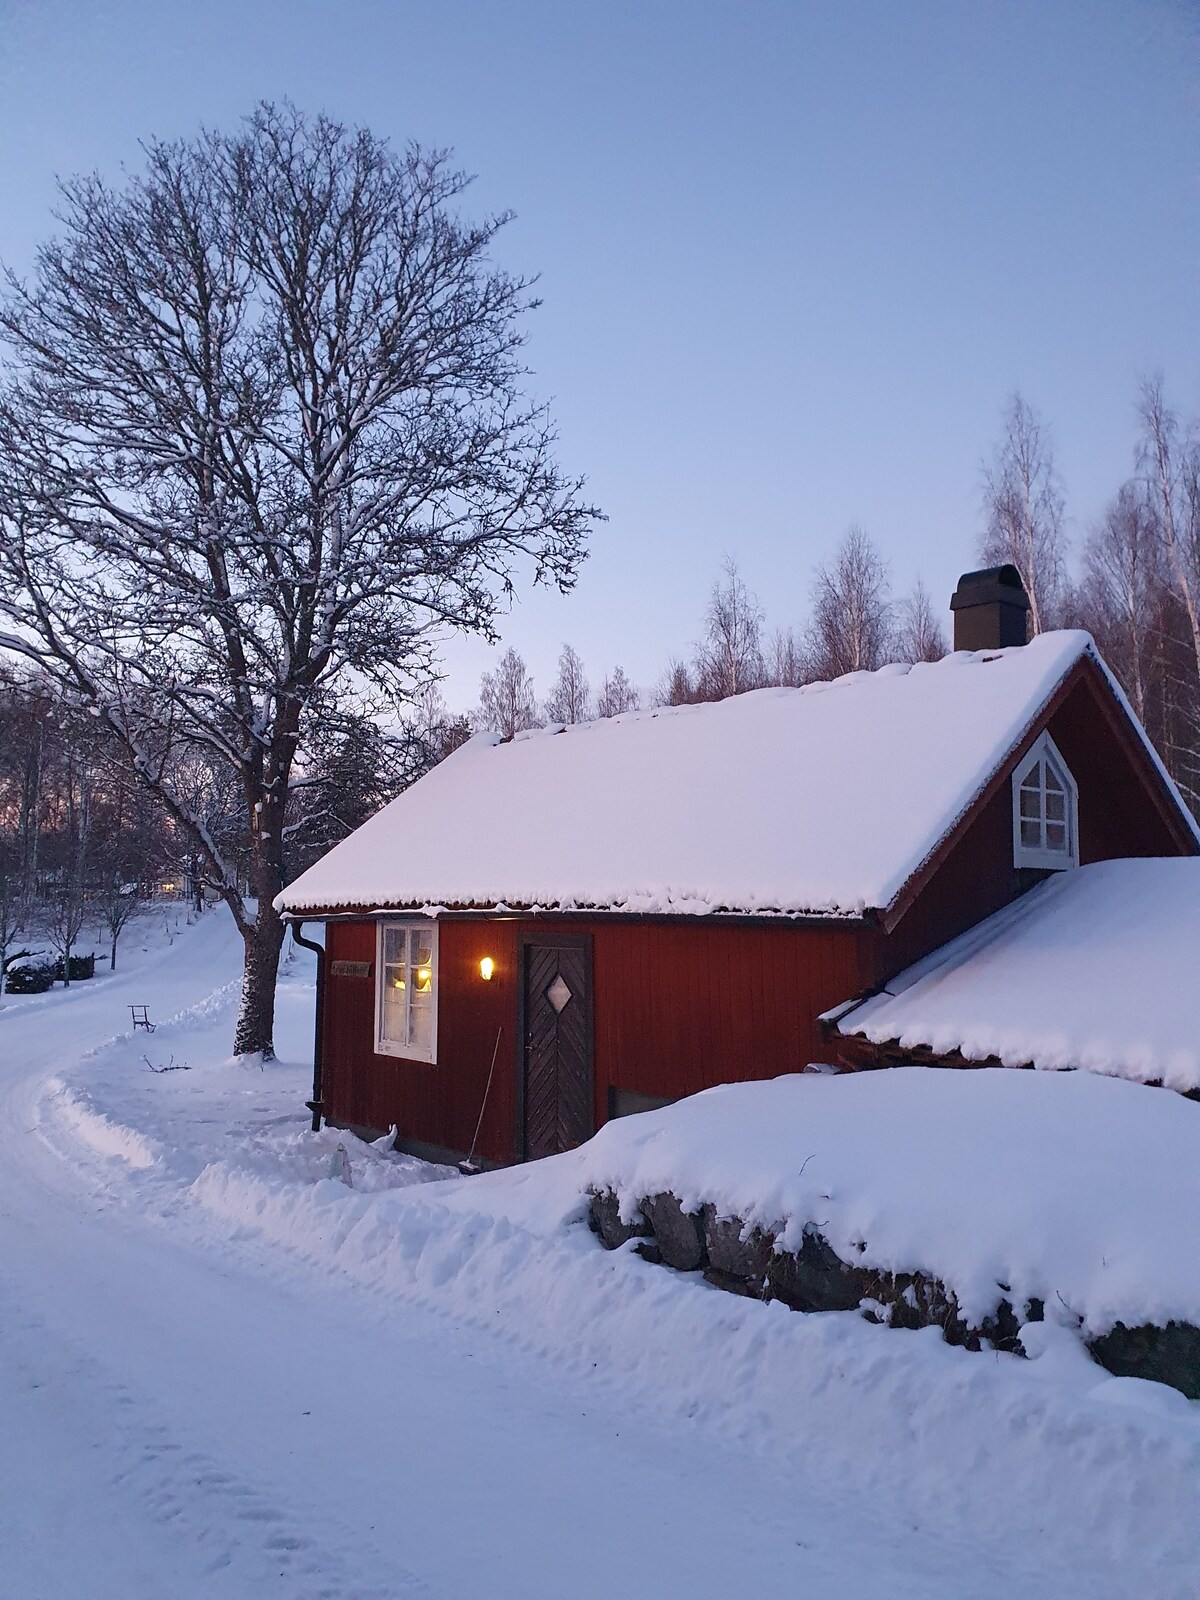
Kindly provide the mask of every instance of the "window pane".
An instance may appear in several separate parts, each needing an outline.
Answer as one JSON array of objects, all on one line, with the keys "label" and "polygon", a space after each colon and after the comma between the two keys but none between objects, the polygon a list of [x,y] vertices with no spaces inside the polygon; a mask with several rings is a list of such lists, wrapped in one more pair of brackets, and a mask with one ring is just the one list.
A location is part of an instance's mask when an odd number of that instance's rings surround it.
[{"label": "window pane", "polygon": [[1066,812],[1065,807],[1066,797],[1064,792],[1051,790],[1046,795],[1046,815],[1048,819],[1057,822],[1065,822]]},{"label": "window pane", "polygon": [[1032,793],[1023,788],[1020,794],[1020,814],[1022,818],[1028,818],[1037,819],[1041,814],[1041,797],[1036,791]]},{"label": "window pane", "polygon": [[1060,774],[1052,763],[1048,761],[1045,764],[1045,782],[1047,790],[1061,793],[1065,792],[1065,785]]},{"label": "window pane", "polygon": [[382,976],[383,988],[381,1012],[381,1036],[392,1044],[405,1045],[408,1041],[407,1003],[408,999],[408,965],[407,960],[408,930],[402,927],[385,927],[383,933],[384,960]]},{"label": "window pane", "polygon": [[413,1048],[426,1052],[430,1051],[432,1040],[432,992],[423,992],[414,989],[411,998],[410,1027],[410,1036],[408,1042]]},{"label": "window pane", "polygon": [[437,929],[428,923],[417,925],[409,923],[384,927],[382,940],[381,985],[379,1003],[381,1040],[398,1047],[401,1054],[412,1053],[432,1058],[435,1018],[434,967]]},{"label": "window pane", "polygon": [[382,1019],[382,1036],[391,1043],[407,1044],[407,1017],[406,1010],[407,992],[403,980],[403,968],[386,968],[385,973],[385,986],[383,994]]},{"label": "window pane", "polygon": [[1029,821],[1023,820],[1020,825],[1021,843],[1024,847],[1035,849],[1040,848],[1041,843],[1040,832],[1040,824],[1036,821]]},{"label": "window pane", "polygon": [[428,927],[411,929],[410,934],[410,953],[412,980],[410,999],[410,1046],[425,1053],[431,1049],[432,1037],[433,1004],[432,933]]},{"label": "window pane", "polygon": [[1066,827],[1064,823],[1051,822],[1046,825],[1046,848],[1052,851],[1066,853],[1067,849],[1067,840]]}]

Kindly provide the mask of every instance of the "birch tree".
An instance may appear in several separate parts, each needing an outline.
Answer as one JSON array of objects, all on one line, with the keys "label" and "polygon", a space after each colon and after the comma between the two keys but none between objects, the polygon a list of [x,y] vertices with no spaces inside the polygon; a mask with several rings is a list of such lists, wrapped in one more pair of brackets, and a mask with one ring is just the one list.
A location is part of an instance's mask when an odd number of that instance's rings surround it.
[{"label": "birch tree", "polygon": [[524,660],[516,650],[510,647],[493,670],[482,675],[477,723],[481,729],[498,731],[505,739],[511,739],[516,733],[538,726],[537,705],[532,682]]},{"label": "birch tree", "polygon": [[558,675],[554,686],[544,705],[545,716],[549,722],[569,725],[588,720],[591,713],[590,690],[581,658],[570,644],[563,644],[558,663]]},{"label": "birch tree", "polygon": [[719,700],[760,686],[765,675],[761,639],[763,611],[755,596],[749,591],[734,560],[726,559],[720,576],[713,586],[704,618],[704,632],[696,653],[694,676],[702,699]]},{"label": "birch tree", "polygon": [[[425,675],[439,635],[452,628],[494,636],[493,619],[520,577],[570,587],[594,513],[557,463],[549,415],[526,395],[521,347],[531,285],[490,260],[504,214],[468,222],[459,211],[467,181],[441,151],[393,150],[366,131],[263,104],[238,132],[146,146],[144,170],[115,188],[94,175],[62,184],[58,237],[41,250],[30,283],[10,276],[0,324],[9,359],[0,389],[0,627],[128,747],[137,770],[192,841],[242,933],[246,959],[234,1051],[273,1055],[274,990],[284,925],[272,906],[289,873],[284,821],[315,704],[365,680],[395,693],[408,672]],[[233,784],[248,837],[249,889],[182,778],[201,759]]]},{"label": "birch tree", "polygon": [[790,627],[774,629],[768,642],[764,682],[780,687],[795,687],[807,683],[810,677],[806,652],[794,629]]},{"label": "birch tree", "polygon": [[1153,508],[1143,485],[1133,482],[1123,485],[1099,524],[1089,531],[1084,548],[1084,581],[1080,596],[1084,619],[1101,644],[1105,657],[1118,675],[1140,720],[1147,721],[1147,694],[1150,665],[1155,652],[1155,632],[1161,610],[1163,579]]},{"label": "birch tree", "polygon": [[814,678],[831,679],[853,671],[878,669],[888,658],[893,622],[888,566],[864,530],[857,523],[848,530],[832,563],[822,565],[816,570],[807,653]]},{"label": "birch tree", "polygon": [[1018,392],[1011,397],[1003,416],[1003,435],[984,478],[985,529],[981,541],[981,555],[989,562],[1013,564],[1020,575],[1030,604],[1030,631],[1033,636],[1057,625],[1057,614],[1065,572],[1066,538],[1064,527],[1064,501],[1048,430],[1033,409]]},{"label": "birch tree", "polygon": [[1177,415],[1165,401],[1162,378],[1157,377],[1144,384],[1138,405],[1142,429],[1139,456],[1143,476],[1158,523],[1165,561],[1187,616],[1192,651],[1200,678],[1200,448],[1182,432]]},{"label": "birch tree", "polygon": [[597,697],[596,714],[602,718],[615,716],[639,709],[640,697],[621,666],[617,665],[603,680]]},{"label": "birch tree", "polygon": [[948,646],[944,628],[934,609],[928,590],[922,580],[918,579],[913,589],[899,604],[895,636],[891,652],[896,660],[913,663],[938,661],[947,654]]}]

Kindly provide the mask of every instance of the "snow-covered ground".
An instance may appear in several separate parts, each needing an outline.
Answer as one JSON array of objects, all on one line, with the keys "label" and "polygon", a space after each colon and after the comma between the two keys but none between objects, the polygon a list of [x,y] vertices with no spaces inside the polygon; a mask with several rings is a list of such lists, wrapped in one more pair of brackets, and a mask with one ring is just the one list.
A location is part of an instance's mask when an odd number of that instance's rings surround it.
[{"label": "snow-covered ground", "polygon": [[[381,1600],[414,1596],[562,1597],[788,1595],[986,1600],[1001,1596],[1194,1598],[1200,1569],[1200,1408],[1157,1386],[1107,1378],[1070,1343],[1052,1339],[1034,1361],[949,1349],[936,1334],[876,1329],[852,1314],[809,1317],[723,1294],[622,1251],[607,1255],[584,1226],[579,1157],[463,1180],[332,1132],[307,1133],[312,993],[307,955],[288,963],[281,988],[278,1065],[227,1065],[240,947],[220,909],[164,947],[130,937],[117,974],[37,997],[7,999],[0,1013],[0,1544],[4,1600],[248,1600],[265,1595]],[[155,1034],[128,1033],[128,1003],[148,1003]],[[343,1143],[351,1184],[333,1175]]]}]

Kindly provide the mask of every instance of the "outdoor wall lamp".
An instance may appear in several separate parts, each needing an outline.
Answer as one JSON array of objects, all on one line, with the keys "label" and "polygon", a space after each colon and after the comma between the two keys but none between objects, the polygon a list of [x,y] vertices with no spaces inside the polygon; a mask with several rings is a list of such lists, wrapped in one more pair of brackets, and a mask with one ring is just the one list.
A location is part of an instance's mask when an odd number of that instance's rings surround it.
[{"label": "outdoor wall lamp", "polygon": [[490,981],[493,976],[495,969],[494,959],[489,956],[484,956],[480,962],[480,972],[481,978],[485,981]]}]

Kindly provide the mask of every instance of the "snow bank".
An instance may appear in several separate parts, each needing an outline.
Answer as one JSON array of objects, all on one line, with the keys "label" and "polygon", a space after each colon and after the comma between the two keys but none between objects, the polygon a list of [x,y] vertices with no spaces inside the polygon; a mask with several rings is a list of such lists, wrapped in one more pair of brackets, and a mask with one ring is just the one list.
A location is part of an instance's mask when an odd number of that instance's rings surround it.
[{"label": "snow bank", "polygon": [[896,665],[798,689],[765,689],[709,705],[667,708],[538,732],[506,744],[489,734],[474,738],[330,852],[284,892],[276,904],[290,911],[345,907],[476,905],[698,914],[716,911],[846,914],[889,905],[911,874],[962,815],[1080,657],[1096,653],[1086,633],[1045,633],[1020,650],[955,654],[936,664]]},{"label": "snow bank", "polygon": [[562,1215],[572,1197],[589,1188],[615,1190],[627,1216],[645,1196],[669,1190],[690,1210],[712,1202],[719,1212],[780,1233],[780,1247],[795,1250],[810,1223],[847,1262],[890,1272],[925,1271],[954,1290],[965,1318],[976,1324],[992,1312],[1002,1291],[1018,1309],[1031,1297],[1090,1337],[1124,1323],[1200,1322],[1200,1105],[1157,1090],[1088,1075],[903,1068],[846,1076],[803,1075],[715,1088],[664,1109],[610,1123],[581,1150],[543,1165],[515,1191],[524,1219],[540,1191],[548,1215]]},{"label": "snow bank", "polygon": [[941,1054],[957,1050],[970,1061],[994,1057],[1008,1065],[1055,1069],[1078,1068],[1183,1090],[1200,1088],[1200,994],[1197,989],[1197,955],[1200,950],[1200,859],[1145,859],[1102,862],[1058,875],[890,983],[885,991],[843,1015],[838,1032],[907,1048],[925,1047]]},{"label": "snow bank", "polygon": [[1047,1555],[1084,1547],[1129,1564],[1132,1552],[1153,1549],[1163,1571],[1162,1595],[1190,1593],[1182,1576],[1199,1562],[1200,1433],[1194,1405],[1160,1385],[1110,1378],[1091,1362],[1074,1336],[1052,1324],[1038,1330],[1030,1362],[1003,1355],[987,1359],[944,1345],[936,1329],[915,1333],[874,1328],[853,1314],[810,1317],[714,1291],[700,1279],[649,1266],[629,1251],[606,1253],[586,1228],[574,1157],[539,1162],[536,1179],[508,1172],[364,1197],[329,1179],[302,1190],[221,1163],[209,1167],[192,1188],[195,1202],[231,1228],[247,1225],[308,1262],[331,1266],[389,1298],[423,1304],[537,1352],[561,1368],[592,1374],[601,1367],[652,1414],[721,1429],[766,1449],[819,1458],[827,1485],[845,1484],[857,1496],[899,1496],[914,1516],[977,1529],[982,1522],[1010,1538],[1036,1534]]},{"label": "snow bank", "polygon": [[45,1087],[46,1099],[64,1126],[99,1156],[116,1158],[137,1169],[152,1168],[160,1158],[153,1142],[135,1128],[115,1119],[99,1109],[90,1096],[56,1078],[50,1078]]}]

